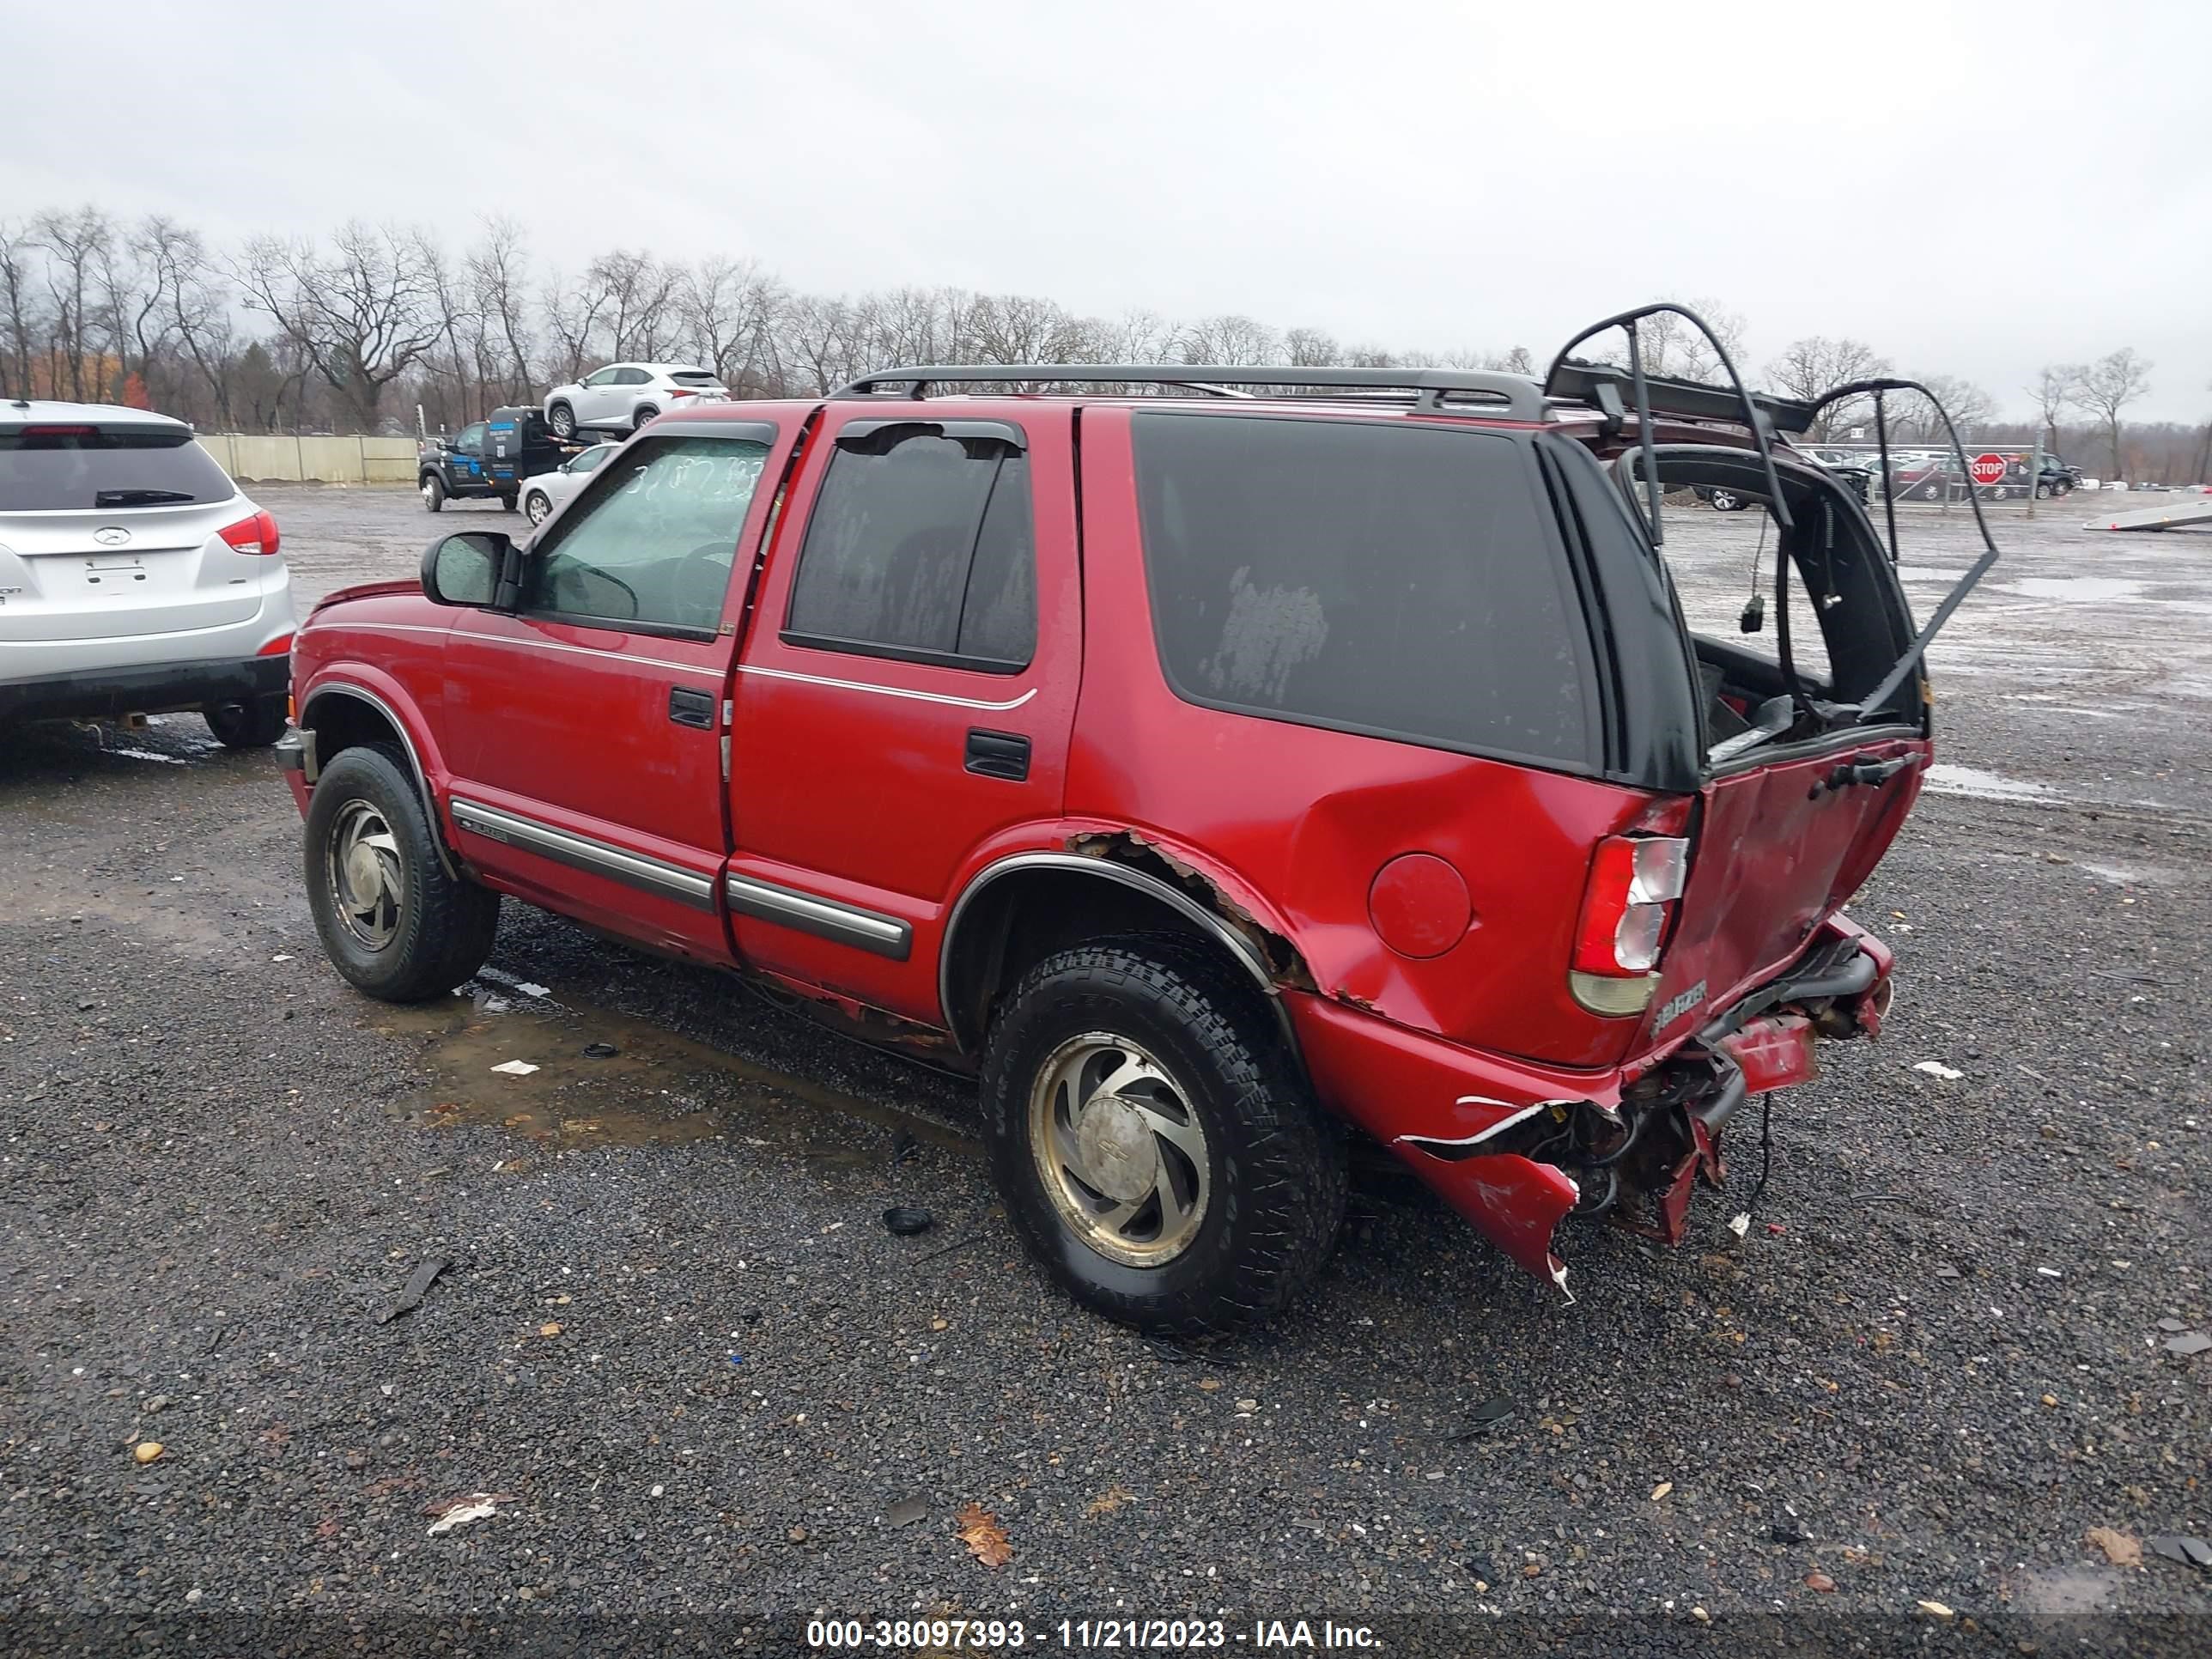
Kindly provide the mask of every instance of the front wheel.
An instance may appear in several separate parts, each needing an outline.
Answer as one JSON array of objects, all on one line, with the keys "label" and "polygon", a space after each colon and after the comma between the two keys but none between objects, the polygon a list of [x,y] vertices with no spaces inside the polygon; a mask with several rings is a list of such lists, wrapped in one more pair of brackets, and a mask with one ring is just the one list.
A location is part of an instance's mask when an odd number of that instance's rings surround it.
[{"label": "front wheel", "polygon": [[661,412],[656,408],[648,404],[638,407],[634,413],[632,431],[641,430]]},{"label": "front wheel", "polygon": [[1731,491],[1717,489],[1711,492],[1710,501],[1713,509],[1721,512],[1731,512],[1740,510],[1746,505],[1743,498]]},{"label": "front wheel", "polygon": [[572,438],[576,431],[576,422],[571,405],[564,402],[556,402],[548,411],[547,422],[554,434],[563,441]]},{"label": "front wheel", "polygon": [[311,911],[325,951],[343,977],[368,995],[396,1003],[418,1001],[446,993],[471,976],[489,956],[499,915],[499,895],[447,872],[440,858],[433,829],[400,752],[378,744],[346,748],[323,769],[311,795],[304,836],[304,872]]},{"label": "front wheel", "polygon": [[225,747],[238,750],[264,749],[275,744],[283,735],[287,724],[286,697],[279,696],[258,697],[234,702],[205,705],[201,713],[213,736]]},{"label": "front wheel", "polygon": [[1202,949],[1176,935],[1112,939],[1058,953],[1036,964],[1000,1003],[986,1043],[981,1091],[987,1144],[994,1179],[1029,1250],[1077,1300],[1104,1316],[1141,1328],[1193,1335],[1243,1325],[1279,1310],[1313,1278],[1335,1241],[1346,1184],[1343,1135],[1317,1104],[1262,995]]},{"label": "front wheel", "polygon": [[441,480],[434,474],[424,474],[420,482],[420,491],[426,510],[434,514],[441,511],[447,499],[447,492]]},{"label": "front wheel", "polygon": [[541,525],[550,514],[550,504],[547,496],[541,491],[532,490],[528,493],[523,501],[523,510],[527,521],[533,526]]}]

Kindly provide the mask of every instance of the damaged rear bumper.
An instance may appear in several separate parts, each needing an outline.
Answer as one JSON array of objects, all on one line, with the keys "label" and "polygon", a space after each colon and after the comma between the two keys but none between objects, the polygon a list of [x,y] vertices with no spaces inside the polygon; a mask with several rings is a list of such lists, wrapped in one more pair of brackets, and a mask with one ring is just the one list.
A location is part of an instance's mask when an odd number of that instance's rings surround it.
[{"label": "damaged rear bumper", "polygon": [[1680,1242],[1695,1188],[1723,1185],[1722,1133],[1747,1099],[1816,1077],[1815,1039],[1877,1034],[1888,1000],[1891,956],[1880,942],[1838,916],[1792,969],[1739,997],[1676,1049],[1628,1066],[1591,1072],[1550,1068],[1460,1047],[1316,995],[1287,996],[1307,1065],[1320,1094],[1387,1147],[1524,1270],[1566,1289],[1565,1269],[1553,1245],[1563,1219],[1601,1218],[1670,1244]]}]

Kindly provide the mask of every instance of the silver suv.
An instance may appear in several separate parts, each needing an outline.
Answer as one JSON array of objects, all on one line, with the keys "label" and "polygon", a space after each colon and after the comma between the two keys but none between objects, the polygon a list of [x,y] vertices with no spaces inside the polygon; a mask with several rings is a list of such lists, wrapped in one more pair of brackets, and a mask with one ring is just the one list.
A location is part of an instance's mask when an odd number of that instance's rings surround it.
[{"label": "silver suv", "polygon": [[713,370],[690,365],[627,362],[607,365],[577,382],[556,387],[547,394],[542,408],[548,425],[559,438],[568,439],[581,428],[631,432],[660,414],[699,402],[727,401],[730,394]]},{"label": "silver suv", "polygon": [[47,717],[101,717],[198,708],[218,740],[233,748],[266,747],[283,733],[294,611],[276,520],[242,494],[180,421],[133,408],[16,399],[0,402],[0,721]]}]

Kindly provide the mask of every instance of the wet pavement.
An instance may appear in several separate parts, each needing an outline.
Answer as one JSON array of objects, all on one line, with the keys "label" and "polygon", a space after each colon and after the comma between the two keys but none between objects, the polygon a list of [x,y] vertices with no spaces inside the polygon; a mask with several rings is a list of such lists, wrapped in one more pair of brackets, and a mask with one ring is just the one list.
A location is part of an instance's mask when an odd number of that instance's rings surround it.
[{"label": "wet pavement", "polygon": [[[130,732],[49,726],[0,740],[0,1652],[27,1611],[104,1619],[102,1647],[197,1616],[213,1637],[278,1615],[376,1652],[448,1644],[471,1609],[526,1636],[634,1618],[672,1649],[793,1654],[809,1615],[1224,1616],[1366,1622],[1406,1651],[1705,1650],[1772,1616],[1875,1652],[1984,1641],[1992,1650],[2202,1652],[2212,1577],[2155,1554],[2119,1566],[2087,1533],[2212,1534],[2212,1358],[2165,1346],[2212,1322],[2204,1037],[2212,833],[2212,537],[2088,538],[2064,504],[2002,526],[2008,556],[1935,653],[1943,771],[1855,911],[1899,949],[1899,1000],[1884,1042],[1824,1048],[1825,1077],[1777,1104],[1774,1181],[1744,1239],[1725,1226],[1758,1163],[1747,1131],[1730,1194],[1701,1203],[1677,1254],[1604,1231],[1566,1238],[1577,1302],[1538,1289],[1415,1188],[1363,1178],[1343,1244],[1308,1302],[1263,1333],[1197,1348],[1164,1348],[1076,1311],[1024,1263],[975,1157],[966,1085],[806,1025],[724,976],[635,955],[511,903],[488,973],[454,999],[398,1011],[355,996],[325,965],[298,886],[298,818],[266,758],[223,752],[188,715]],[[410,572],[428,536],[497,509],[426,515],[406,492],[266,488],[302,593]],[[1740,609],[1757,526],[1686,511],[1670,533],[1689,602]],[[1969,519],[1908,516],[1904,574],[1920,611],[1972,555]],[[972,1502],[1004,1527],[1012,1561],[980,1565],[952,1518]],[[428,1260],[449,1262],[412,1312],[385,1322],[399,1288]],[[481,1492],[492,1512],[434,1534],[432,1509]],[[896,1238],[881,1219],[893,1204],[929,1209],[931,1231]]]}]

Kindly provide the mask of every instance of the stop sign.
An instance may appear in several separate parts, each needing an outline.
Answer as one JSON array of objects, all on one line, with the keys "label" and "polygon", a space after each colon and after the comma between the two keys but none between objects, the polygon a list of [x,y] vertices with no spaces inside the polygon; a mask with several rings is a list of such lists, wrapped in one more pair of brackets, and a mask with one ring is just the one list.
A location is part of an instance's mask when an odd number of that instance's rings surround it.
[{"label": "stop sign", "polygon": [[2002,482],[2006,475],[2008,464],[2004,457],[1994,453],[1984,453],[1973,458],[1970,465],[1970,474],[1977,485],[1993,485]]}]

